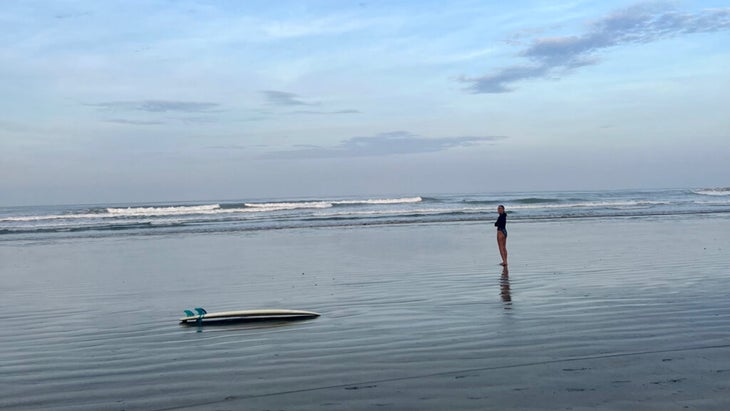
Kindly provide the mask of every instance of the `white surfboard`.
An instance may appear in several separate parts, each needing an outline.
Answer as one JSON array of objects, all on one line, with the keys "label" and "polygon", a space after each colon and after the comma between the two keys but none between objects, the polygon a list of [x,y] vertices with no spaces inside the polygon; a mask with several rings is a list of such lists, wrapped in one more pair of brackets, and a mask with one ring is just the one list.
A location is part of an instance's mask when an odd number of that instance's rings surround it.
[{"label": "white surfboard", "polygon": [[187,310],[185,317],[180,318],[180,323],[195,324],[199,321],[202,323],[207,323],[219,321],[235,321],[258,320],[280,320],[309,319],[319,317],[319,313],[309,311],[280,309],[262,309],[218,312],[209,313],[202,309],[196,308],[197,314]]}]

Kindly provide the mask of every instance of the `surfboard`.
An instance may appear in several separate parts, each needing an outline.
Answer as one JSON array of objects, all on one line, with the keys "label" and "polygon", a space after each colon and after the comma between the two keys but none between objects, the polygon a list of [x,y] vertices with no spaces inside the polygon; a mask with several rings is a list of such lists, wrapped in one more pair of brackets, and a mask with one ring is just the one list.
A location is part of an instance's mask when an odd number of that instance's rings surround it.
[{"label": "surfboard", "polygon": [[209,313],[201,308],[195,308],[197,314],[189,310],[185,310],[186,317],[180,318],[180,323],[185,324],[201,324],[218,322],[247,321],[282,320],[310,319],[320,317],[319,313],[309,311],[282,309],[261,309],[233,311],[217,312]]}]

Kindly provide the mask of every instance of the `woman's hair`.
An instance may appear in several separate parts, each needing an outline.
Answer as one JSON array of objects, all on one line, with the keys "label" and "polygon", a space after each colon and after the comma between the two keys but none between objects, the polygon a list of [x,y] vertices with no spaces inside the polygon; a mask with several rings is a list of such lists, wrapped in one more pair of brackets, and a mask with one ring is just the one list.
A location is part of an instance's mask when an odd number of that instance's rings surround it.
[{"label": "woman's hair", "polygon": [[504,205],[501,205],[501,204],[497,207],[500,208],[504,209]]}]

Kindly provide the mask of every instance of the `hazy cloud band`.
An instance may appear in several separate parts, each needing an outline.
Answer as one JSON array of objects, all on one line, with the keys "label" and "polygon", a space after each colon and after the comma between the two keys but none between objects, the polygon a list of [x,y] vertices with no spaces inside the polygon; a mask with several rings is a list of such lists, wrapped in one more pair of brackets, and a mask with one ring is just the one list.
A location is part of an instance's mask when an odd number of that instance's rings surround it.
[{"label": "hazy cloud band", "polygon": [[262,157],[270,159],[301,159],[324,158],[355,157],[368,157],[412,154],[443,151],[453,148],[473,146],[481,143],[499,140],[506,137],[495,136],[477,137],[470,136],[435,138],[429,138],[418,136],[408,132],[400,131],[395,131],[368,137],[355,137],[345,140],[333,147],[309,146],[294,150],[271,152]]}]

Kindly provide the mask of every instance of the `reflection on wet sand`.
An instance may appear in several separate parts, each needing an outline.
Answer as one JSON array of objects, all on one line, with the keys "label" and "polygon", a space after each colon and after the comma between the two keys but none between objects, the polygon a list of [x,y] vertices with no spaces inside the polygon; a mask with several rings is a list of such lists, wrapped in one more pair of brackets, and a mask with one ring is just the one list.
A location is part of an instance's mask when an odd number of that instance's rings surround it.
[{"label": "reflection on wet sand", "polygon": [[502,300],[505,303],[504,308],[507,309],[511,309],[512,304],[512,300],[510,288],[509,275],[508,267],[504,266],[500,280],[500,292]]}]

